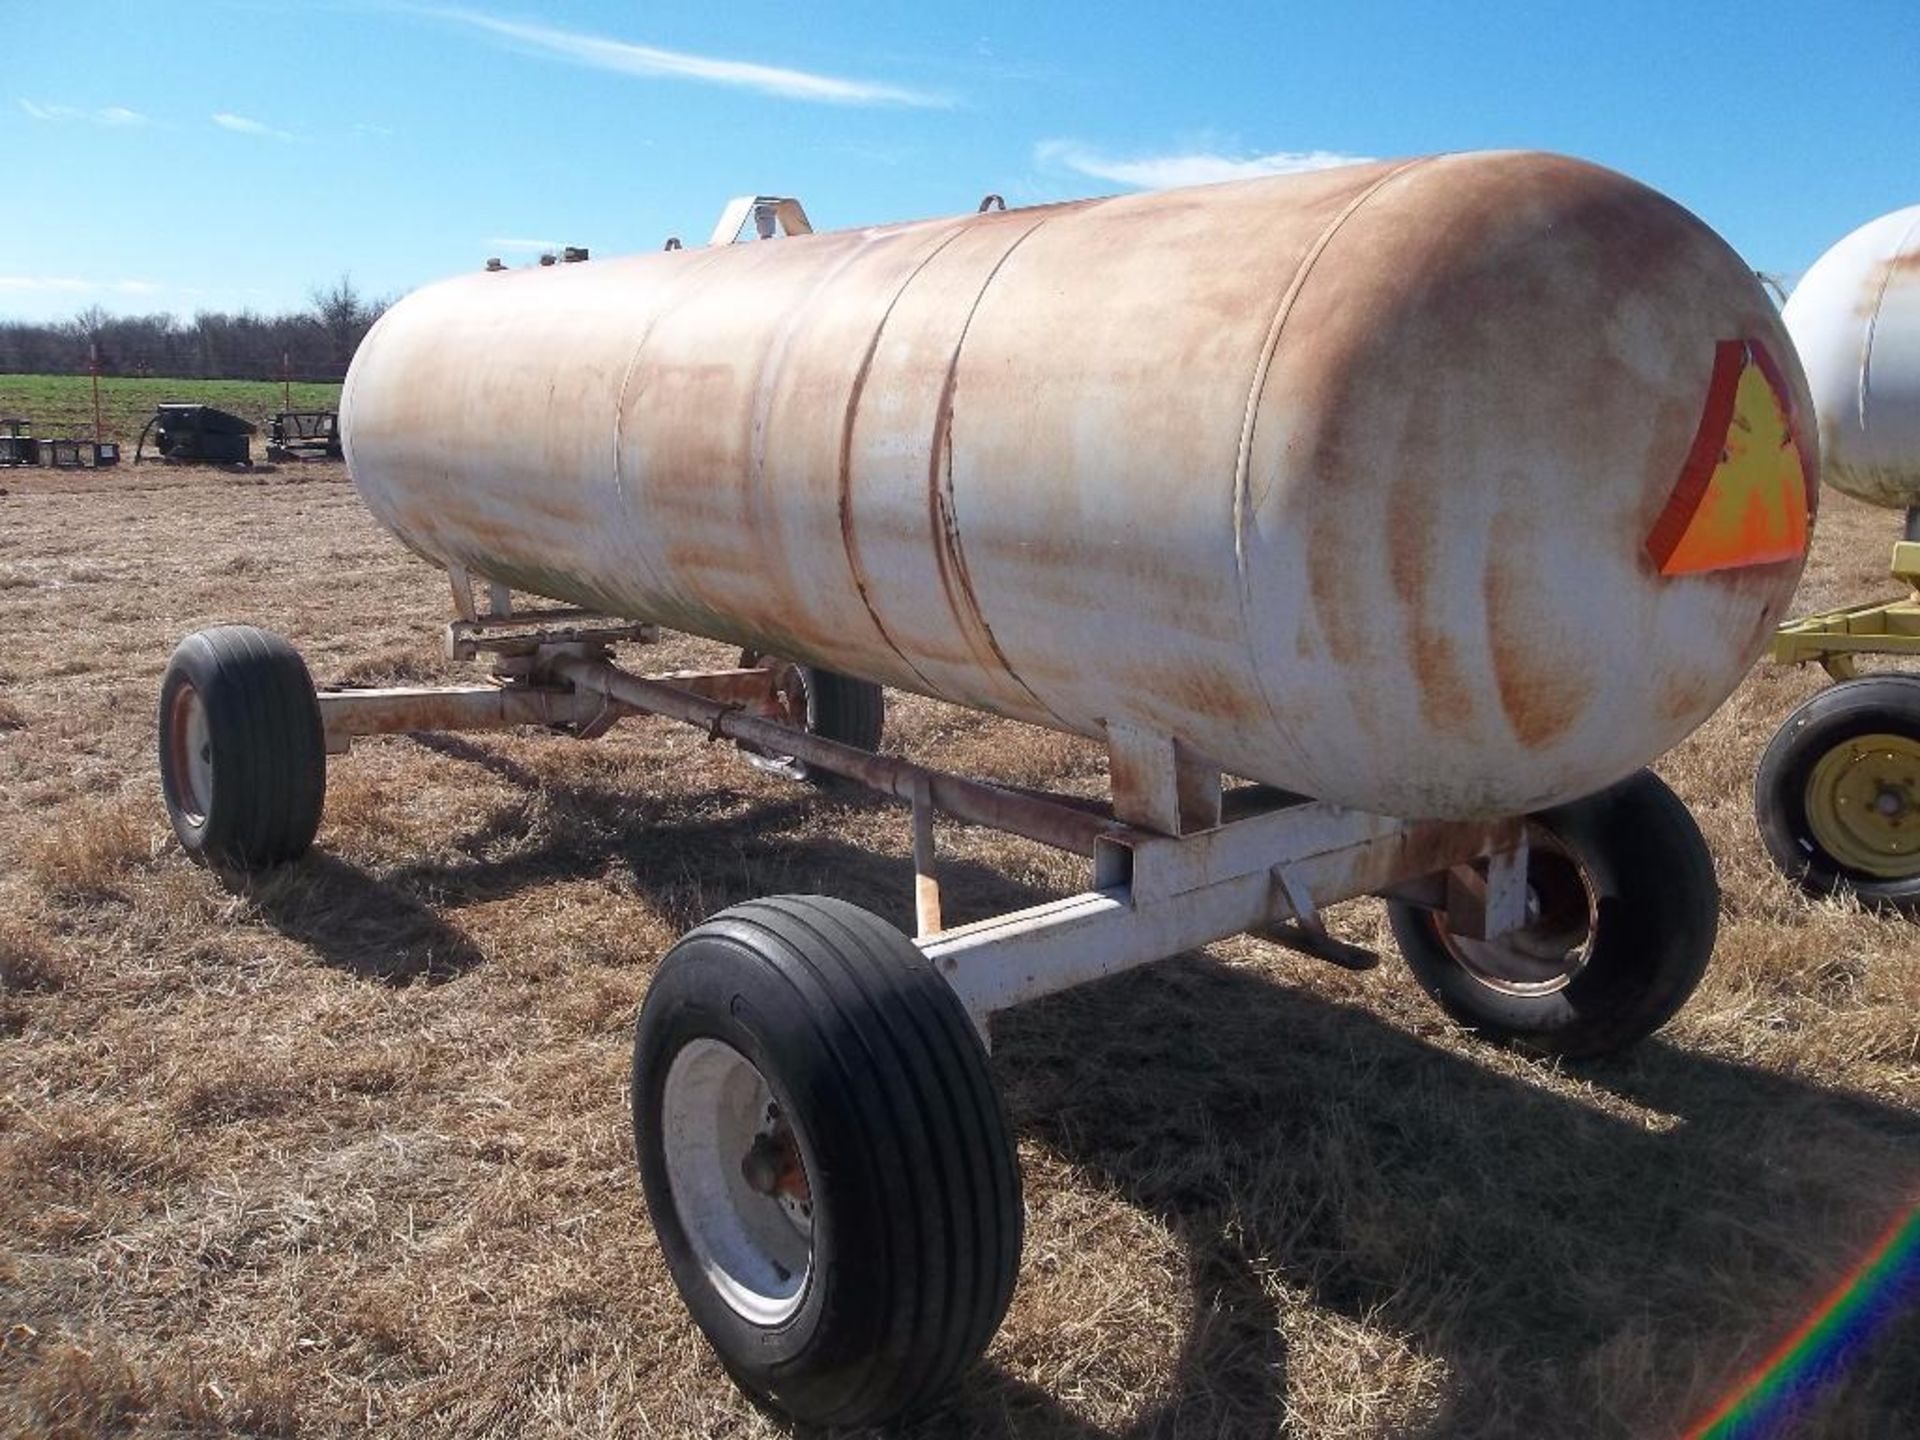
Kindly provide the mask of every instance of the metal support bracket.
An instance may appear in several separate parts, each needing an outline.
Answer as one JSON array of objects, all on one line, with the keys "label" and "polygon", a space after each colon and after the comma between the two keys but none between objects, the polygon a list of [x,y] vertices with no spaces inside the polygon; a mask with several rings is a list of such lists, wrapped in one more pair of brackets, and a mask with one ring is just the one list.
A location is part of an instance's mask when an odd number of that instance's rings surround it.
[{"label": "metal support bracket", "polygon": [[450,622],[445,631],[445,653],[451,661],[470,661],[483,652],[501,656],[530,656],[545,648],[570,645],[602,647],[616,643],[650,644],[658,640],[658,627],[650,622],[639,622],[610,617],[588,610],[562,607],[503,615],[479,615]]},{"label": "metal support bracket", "polygon": [[457,564],[450,564],[446,566],[457,621],[471,625],[479,622],[479,616],[474,601],[471,576],[465,568]]},{"label": "metal support bracket", "polygon": [[1254,932],[1258,937],[1296,952],[1354,971],[1366,971],[1378,966],[1380,959],[1378,952],[1339,940],[1330,934],[1302,879],[1283,864],[1274,866],[1271,873],[1275,888],[1292,920],[1278,920]]},{"label": "metal support bracket", "polygon": [[1446,926],[1454,934],[1478,941],[1491,941],[1526,925],[1526,836],[1523,832],[1513,845],[1487,854],[1484,866],[1455,866],[1446,876]]},{"label": "metal support bracket", "polygon": [[1176,739],[1109,720],[1106,724],[1111,792],[1115,817],[1129,824],[1167,835],[1185,835],[1219,826],[1221,819],[1222,791],[1220,769]]},{"label": "metal support bracket", "polygon": [[1454,867],[1447,875],[1445,912],[1447,929],[1455,935],[1473,939],[1490,940],[1524,927],[1528,918],[1528,848],[1524,830],[1512,845],[1489,851],[1482,865]]},{"label": "metal support bracket", "polygon": [[914,783],[912,795],[913,855],[915,872],[916,936],[917,940],[926,940],[943,930],[940,884],[936,867],[934,823],[935,811],[929,786],[923,779]]}]

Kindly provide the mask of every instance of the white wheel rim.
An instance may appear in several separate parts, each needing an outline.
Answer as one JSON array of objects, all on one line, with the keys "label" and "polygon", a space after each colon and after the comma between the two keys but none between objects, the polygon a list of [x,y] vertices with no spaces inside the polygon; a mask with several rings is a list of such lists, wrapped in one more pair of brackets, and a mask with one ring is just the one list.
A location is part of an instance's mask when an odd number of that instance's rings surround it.
[{"label": "white wheel rim", "polygon": [[214,780],[209,729],[206,708],[196,688],[190,684],[182,684],[174,693],[169,720],[169,729],[173,753],[173,770],[178,793],[175,798],[185,817],[194,825],[204,824],[211,807]]},{"label": "white wheel rim", "polygon": [[812,1197],[806,1174],[804,1138],[778,1104],[764,1076],[742,1053],[722,1041],[702,1037],[688,1043],[675,1055],[662,1090],[661,1141],[668,1183],[679,1222],[708,1281],[729,1306],[750,1323],[770,1327],[795,1314],[804,1299],[812,1265]]}]

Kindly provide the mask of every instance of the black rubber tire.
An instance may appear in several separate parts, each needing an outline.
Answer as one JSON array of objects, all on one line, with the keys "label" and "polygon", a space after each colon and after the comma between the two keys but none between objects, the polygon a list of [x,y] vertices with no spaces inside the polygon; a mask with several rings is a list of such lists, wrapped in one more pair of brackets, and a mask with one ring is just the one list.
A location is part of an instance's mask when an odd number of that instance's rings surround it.
[{"label": "black rubber tire", "polygon": [[[326,761],[323,726],[313,682],[299,654],[282,638],[250,626],[223,626],[190,634],[174,650],[162,681],[157,720],[159,763],[164,799],[172,827],[184,850],[195,859],[224,869],[261,870],[297,859],[309,849],[319,826],[324,804]],[[212,779],[210,796],[193,799],[191,780],[180,773],[186,762],[181,696],[190,687],[204,711]]]},{"label": "black rubber tire", "polygon": [[1447,1014],[1490,1040],[1569,1058],[1589,1058],[1614,1052],[1650,1035],[1675,1015],[1701,980],[1717,939],[1719,891],[1712,856],[1690,812],[1657,776],[1643,770],[1606,790],[1529,818],[1568,851],[1592,893],[1593,916],[1587,961],[1561,989],[1519,995],[1496,987],[1468,968],[1449,945],[1441,913],[1398,902],[1388,905],[1393,933],[1417,980]]},{"label": "black rubber tire", "polygon": [[[880,685],[812,666],[798,666],[806,698],[806,728],[808,733],[871,752],[879,749],[884,732],[885,710],[884,691]],[[743,744],[742,748],[758,767],[827,788],[842,782],[842,777],[810,766],[789,756],[775,756]],[[743,664],[759,663],[751,651],[743,657]]]},{"label": "black rubber tire", "polygon": [[802,667],[806,685],[808,730],[813,734],[868,751],[878,750],[884,729],[884,694],[880,685],[814,667]]},{"label": "black rubber tire", "polygon": [[1920,877],[1880,878],[1849,865],[1827,851],[1817,839],[1807,818],[1807,790],[1815,767],[1831,750],[1865,734],[1896,734],[1920,741],[1920,675],[1876,675],[1844,681],[1819,692],[1796,709],[1771,738],[1756,769],[1754,803],[1761,838],[1773,862],[1802,889],[1818,897],[1848,892],[1869,908],[1920,914]]},{"label": "black rubber tire", "polygon": [[[636,1028],[632,1094],[636,1148],[643,1188],[665,1259],[691,1314],[738,1383],[799,1422],[839,1426],[878,1424],[936,1396],[981,1355],[1005,1313],[1017,1274],[1023,1226],[1017,1152],[983,1047],[957,998],[906,936],[874,915],[837,899],[795,895],[750,902],[726,910],[684,936],[660,963]],[[812,1201],[812,1262],[797,1311],[777,1325],[751,1323],[717,1290],[696,1257],[670,1187],[661,1131],[664,1086],[676,1054],[701,1037],[722,1040],[753,1062],[802,1134]]]}]

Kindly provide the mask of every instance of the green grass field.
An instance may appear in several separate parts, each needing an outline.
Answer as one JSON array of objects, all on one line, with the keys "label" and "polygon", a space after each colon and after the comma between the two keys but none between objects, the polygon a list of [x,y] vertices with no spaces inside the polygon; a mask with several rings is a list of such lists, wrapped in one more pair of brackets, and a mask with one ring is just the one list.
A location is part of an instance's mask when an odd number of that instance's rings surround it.
[{"label": "green grass field", "polygon": [[[186,401],[215,405],[260,425],[264,418],[287,407],[282,385],[276,381],[213,380],[101,377],[100,388],[101,439],[116,440],[131,448],[159,402]],[[94,417],[91,376],[80,375],[0,374],[0,417],[23,416],[33,422],[35,435],[89,437]],[[296,382],[291,385],[291,409],[338,409],[341,384]]]}]

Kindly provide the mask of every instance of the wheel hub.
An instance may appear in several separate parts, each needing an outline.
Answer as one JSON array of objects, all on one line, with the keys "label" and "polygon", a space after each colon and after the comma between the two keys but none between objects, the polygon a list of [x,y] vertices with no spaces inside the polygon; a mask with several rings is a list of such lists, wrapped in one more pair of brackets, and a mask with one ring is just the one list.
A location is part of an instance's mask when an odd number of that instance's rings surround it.
[{"label": "wheel hub", "polygon": [[1920,741],[1900,734],[1868,734],[1837,745],[1819,759],[1809,777],[1806,795],[1807,822],[1817,843],[1838,862],[1857,872],[1887,880],[1903,880],[1920,876]]},{"label": "wheel hub", "polygon": [[1586,876],[1569,850],[1540,825],[1529,824],[1526,923],[1516,930],[1486,941],[1448,932],[1443,913],[1432,917],[1443,944],[1467,973],[1491,989],[1514,995],[1541,995],[1563,990],[1581,970],[1589,958],[1597,905]]},{"label": "wheel hub", "polygon": [[775,1325],[791,1316],[803,1301],[812,1266],[813,1196],[806,1168],[804,1140],[785,1115],[764,1075],[746,1056],[723,1041],[703,1038],[688,1042],[675,1057],[663,1086],[662,1147],[677,1216],[710,1283],[735,1311],[754,1324]]}]

